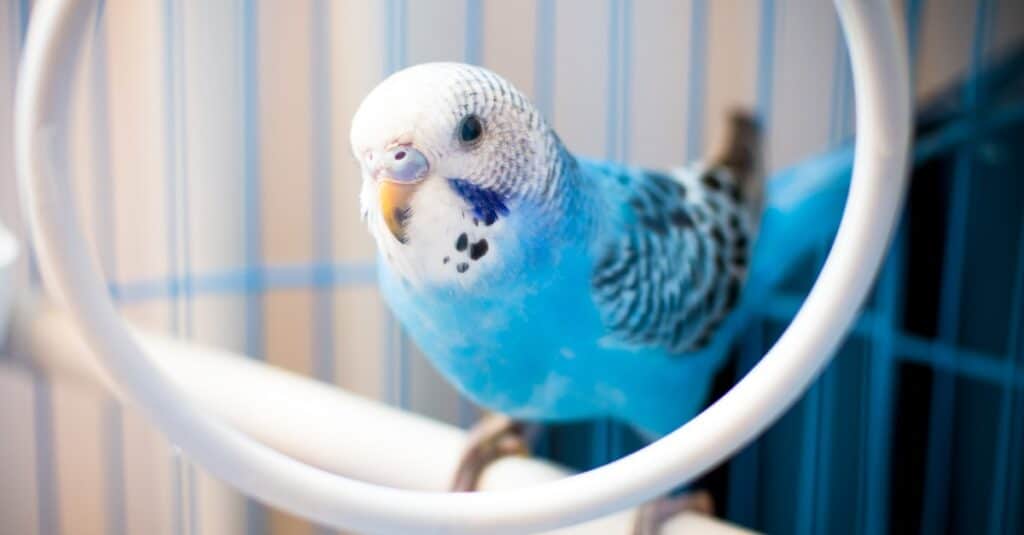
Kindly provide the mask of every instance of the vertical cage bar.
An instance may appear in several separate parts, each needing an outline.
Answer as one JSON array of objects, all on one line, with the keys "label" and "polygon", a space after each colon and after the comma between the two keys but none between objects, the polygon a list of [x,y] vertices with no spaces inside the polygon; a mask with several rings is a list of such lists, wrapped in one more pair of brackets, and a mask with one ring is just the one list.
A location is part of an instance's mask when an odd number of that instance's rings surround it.
[{"label": "vertical cage bar", "polygon": [[186,506],[183,491],[185,482],[183,475],[181,456],[180,450],[172,444],[171,449],[171,531],[172,535],[187,535],[186,528],[186,523],[184,519]]},{"label": "vertical cage bar", "polygon": [[316,378],[332,384],[335,380],[334,295],[331,267],[333,263],[333,158],[334,135],[331,125],[333,114],[331,79],[333,67],[330,40],[331,5],[325,0],[313,0],[309,21],[310,48],[311,52],[310,89],[312,156],[311,221],[314,262],[312,293],[312,337],[314,358],[313,373]]},{"label": "vertical cage bar", "polygon": [[182,24],[184,19],[180,9],[180,2],[168,1],[164,4],[163,22],[164,40],[164,116],[167,129],[165,167],[168,238],[168,276],[173,331],[178,335],[191,336],[193,330],[191,304],[191,262],[188,238],[189,234],[188,179],[186,169],[187,147],[186,142],[187,128],[185,112],[185,71],[183,53],[184,34]]},{"label": "vertical cage bar", "polygon": [[59,486],[54,443],[55,439],[54,416],[52,385],[42,371],[33,369],[33,398],[34,402],[33,419],[35,434],[36,453],[35,474],[37,485],[37,510],[39,535],[59,535],[63,532],[59,494]]},{"label": "vertical cage bar", "polygon": [[[946,521],[949,495],[950,445],[952,438],[952,416],[955,410],[956,378],[955,373],[942,371],[934,368],[928,429],[926,471],[922,529],[922,533],[936,533]],[[933,356],[940,360],[954,359],[958,325],[961,278],[961,265],[965,243],[965,229],[969,190],[968,181],[970,163],[968,155],[961,152],[956,158],[953,182],[949,196],[951,206],[946,240],[947,248],[944,260],[938,339],[933,345]]]},{"label": "vertical cage bar", "polygon": [[185,38],[183,28],[184,18],[181,13],[181,4],[175,9],[176,24],[174,25],[175,37],[171,51],[174,62],[172,72],[176,73],[173,82],[175,86],[174,91],[173,114],[175,118],[177,142],[174,157],[179,198],[178,209],[179,241],[182,308],[182,326],[184,335],[190,338],[194,335],[193,312],[193,278],[191,248],[189,239],[191,227],[191,209],[189,205],[189,176],[187,170],[188,147],[186,139],[188,128],[186,110],[186,72],[184,53]]},{"label": "vertical cage bar", "polygon": [[[187,181],[184,162],[185,155],[183,103],[183,80],[184,72],[180,50],[180,3],[168,0],[163,5],[163,54],[165,142],[166,147],[164,177],[165,183],[169,290],[171,297],[168,301],[172,332],[178,335],[191,335],[190,303],[181,282],[188,278],[189,264],[187,235]],[[177,447],[172,447],[172,496],[174,532],[196,535],[198,531],[198,521],[194,468]]]},{"label": "vertical cage bar", "polygon": [[[1015,400],[1011,410],[1010,441],[1008,452],[1018,452],[1024,449],[1024,387],[1019,379],[1014,386],[1017,390],[1014,396]],[[1020,475],[1023,471],[1021,465],[1022,461],[1020,455],[1010,455],[1008,466],[1008,473],[1015,476],[1010,478],[1007,493],[1006,503],[1013,504],[1022,504],[1021,492],[1024,482]],[[1019,513],[1016,517],[1012,512],[1016,510],[1012,507],[1008,509],[1005,533],[1019,533],[1021,530]],[[1016,350],[1016,357],[1019,363],[1024,362],[1024,345],[1018,338],[1018,346]],[[1020,321],[1016,326],[1017,331],[1024,330],[1024,321]],[[1018,307],[1024,305],[1018,300]]]},{"label": "vertical cage bar", "polygon": [[16,0],[17,6],[18,19],[20,31],[14,34],[20,36],[19,41],[19,45],[15,50],[19,51],[20,55],[20,44],[24,42],[24,39],[27,34],[27,29],[29,20],[31,13],[31,0]]},{"label": "vertical cage bar", "polygon": [[107,520],[107,535],[126,535],[125,489],[124,480],[124,458],[122,438],[123,430],[123,418],[121,406],[116,400],[107,400],[103,409],[103,427],[101,433],[103,438],[104,460],[105,499]]},{"label": "vertical cage bar", "polygon": [[822,385],[820,381],[814,383],[803,401],[803,421],[800,454],[800,465],[798,477],[795,518],[795,533],[799,535],[809,535],[814,532],[815,490],[815,480],[818,456],[819,436],[819,424],[821,407]]},{"label": "vertical cage bar", "polygon": [[534,94],[536,106],[552,125],[553,125],[555,112],[553,104],[555,91],[555,39],[556,23],[555,2],[550,0],[537,0],[536,15],[535,55],[534,64]]},{"label": "vertical cage bar", "polygon": [[466,63],[476,65],[481,65],[483,61],[481,44],[483,39],[483,9],[482,0],[466,0],[465,48],[464,59]]},{"label": "vertical cage bar", "polygon": [[[729,492],[727,518],[741,525],[755,526],[759,519],[759,506],[758,497],[760,489],[760,439],[752,442],[735,456],[730,463],[728,488]],[[740,351],[737,376],[741,377],[751,370],[760,357],[764,343],[763,336],[764,326],[762,320],[755,318],[743,339]]]},{"label": "vertical cage bar", "polygon": [[633,75],[632,55],[633,25],[633,0],[619,0],[621,25],[619,40],[619,86],[619,107],[620,117],[618,121],[619,151],[619,161],[628,162],[631,157],[631,133],[632,127],[631,114],[631,82]]},{"label": "vertical cage bar", "polygon": [[247,273],[245,313],[246,335],[246,354],[259,359],[264,359],[264,342],[263,338],[264,316],[262,297],[263,282],[261,271],[263,258],[262,247],[261,212],[262,177],[259,158],[261,134],[259,73],[259,9],[257,0],[242,0],[242,79],[244,187],[245,261]]},{"label": "vertical cage bar", "polygon": [[171,297],[168,302],[171,332],[179,336],[182,331],[180,303],[177,297],[180,289],[176,283],[180,270],[179,257],[180,243],[178,214],[180,205],[178,180],[181,170],[178,166],[179,138],[179,117],[176,112],[177,77],[181,73],[176,71],[177,64],[174,52],[177,39],[176,31],[177,21],[176,2],[172,0],[165,0],[163,4],[162,22],[163,42],[162,70],[163,76],[163,116],[166,129],[164,139],[165,155],[164,159],[165,229],[166,235],[168,292]]},{"label": "vertical cage bar", "polygon": [[833,363],[822,375],[820,386],[821,391],[818,427],[817,461],[815,472],[813,520],[811,524],[813,533],[819,533],[831,531],[827,526],[830,508],[832,468],[833,426],[836,405],[838,374],[837,366]]},{"label": "vertical cage bar", "polygon": [[[947,229],[945,254],[942,277],[942,294],[940,298],[938,334],[934,350],[936,357],[941,360],[951,360],[956,358],[955,346],[958,338],[963,259],[966,242],[966,223],[970,191],[969,182],[971,178],[973,142],[969,142],[957,152],[950,194],[950,214]],[[956,378],[954,374],[936,371],[934,375],[928,437],[927,470],[925,484],[922,530],[926,533],[937,533],[948,518],[950,459],[953,421],[951,417],[956,407]],[[975,17],[974,32],[969,70],[969,79],[961,102],[967,114],[973,114],[977,99],[977,83],[987,39],[990,11],[990,0],[978,0]]]},{"label": "vertical cage bar", "polygon": [[[260,105],[259,38],[259,7],[256,0],[242,0],[241,6],[242,88],[242,114],[244,202],[243,215],[245,230],[244,252],[246,273],[245,306],[245,351],[250,357],[262,360],[265,356],[262,264],[263,260],[261,219],[262,177],[259,158],[261,134]],[[255,500],[246,498],[246,530],[249,535],[262,535],[268,533],[268,518],[266,509]]]},{"label": "vertical cage bar", "polygon": [[692,0],[689,33],[689,82],[686,111],[686,135],[685,162],[695,161],[703,156],[704,146],[703,128],[704,124],[705,87],[707,75],[707,43],[708,9],[707,0]]},{"label": "vertical cage bar", "polygon": [[881,534],[887,532],[889,500],[889,475],[893,396],[895,387],[895,370],[894,339],[899,319],[902,314],[902,296],[901,291],[905,266],[906,229],[905,222],[901,222],[893,239],[889,255],[885,262],[880,280],[879,311],[871,328],[873,341],[870,362],[870,390],[868,394],[868,425],[866,460],[864,526],[863,532]]},{"label": "vertical cage bar", "polygon": [[905,13],[904,13],[906,25],[908,48],[908,52],[911,65],[911,81],[912,87],[916,87],[914,82],[917,74],[917,62],[919,57],[920,35],[920,27],[922,18],[922,14],[926,0],[906,0]]},{"label": "vertical cage bar", "polygon": [[775,38],[777,14],[775,0],[761,0],[760,26],[758,40],[757,92],[756,99],[757,111],[761,121],[762,130],[765,134],[762,148],[763,158],[763,169],[767,173],[770,169],[769,133],[773,119],[773,107],[775,56]]},{"label": "vertical cage bar", "polygon": [[608,90],[605,101],[605,121],[606,125],[605,140],[605,157],[611,160],[619,159],[621,146],[619,134],[621,98],[622,85],[621,81],[622,77],[620,72],[622,67],[621,56],[622,0],[609,0],[608,29],[607,72],[607,80]]},{"label": "vertical cage bar", "polygon": [[1012,291],[1010,318],[1008,329],[1007,360],[1009,371],[1003,377],[1001,388],[994,469],[992,478],[994,494],[991,501],[989,517],[989,532],[993,534],[1010,533],[1008,524],[1014,521],[1006,517],[1014,515],[1016,502],[1007,500],[1011,476],[1018,473],[1011,465],[1011,446],[1014,425],[1013,410],[1017,394],[1012,383],[1017,371],[1020,348],[1020,329],[1023,327],[1021,317],[1024,310],[1024,218],[1022,218],[1018,239],[1016,264],[1017,268]]},{"label": "vertical cage bar", "polygon": [[[734,458],[730,466],[729,487],[729,505],[728,518],[743,525],[755,525],[759,519],[760,453],[760,439],[749,445]],[[774,52],[774,34],[776,10],[774,0],[761,0],[758,36],[758,45],[756,110],[764,132],[769,131],[771,118]],[[764,325],[762,319],[753,319],[740,349],[738,372],[741,377],[752,369],[762,355],[764,340]],[[763,172],[768,173],[768,162],[764,161]],[[765,154],[768,148],[763,146],[762,150]]]}]

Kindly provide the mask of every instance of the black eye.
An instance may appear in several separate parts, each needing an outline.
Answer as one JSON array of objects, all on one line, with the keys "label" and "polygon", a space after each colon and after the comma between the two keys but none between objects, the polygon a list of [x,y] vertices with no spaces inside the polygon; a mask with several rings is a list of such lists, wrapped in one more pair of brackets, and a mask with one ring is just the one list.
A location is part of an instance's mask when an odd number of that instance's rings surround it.
[{"label": "black eye", "polygon": [[479,140],[483,133],[483,126],[479,118],[475,115],[469,115],[462,119],[458,128],[458,136],[460,141],[464,144],[472,144]]}]

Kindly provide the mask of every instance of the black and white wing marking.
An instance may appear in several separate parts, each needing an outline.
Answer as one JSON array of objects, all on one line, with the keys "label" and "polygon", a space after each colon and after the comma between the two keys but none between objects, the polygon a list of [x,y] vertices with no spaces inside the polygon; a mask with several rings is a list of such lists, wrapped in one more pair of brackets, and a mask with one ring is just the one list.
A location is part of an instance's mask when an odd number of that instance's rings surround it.
[{"label": "black and white wing marking", "polygon": [[696,351],[707,345],[717,328],[736,304],[745,276],[752,236],[756,225],[756,203],[748,202],[727,168],[681,170],[677,176],[649,173],[638,176],[631,182],[628,200],[631,219],[624,229],[606,244],[592,274],[592,287],[595,301],[614,342],[633,347],[659,347],[675,354]]}]

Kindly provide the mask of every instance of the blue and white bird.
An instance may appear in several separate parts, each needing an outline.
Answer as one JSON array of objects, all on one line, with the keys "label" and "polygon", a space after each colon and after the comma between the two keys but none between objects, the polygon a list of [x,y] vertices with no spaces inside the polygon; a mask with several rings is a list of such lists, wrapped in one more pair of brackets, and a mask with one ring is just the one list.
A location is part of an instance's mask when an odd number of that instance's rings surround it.
[{"label": "blue and white bird", "polygon": [[706,400],[712,376],[743,323],[743,303],[754,300],[776,281],[805,243],[793,231],[819,214],[838,215],[843,191],[813,205],[803,222],[782,218],[810,193],[798,184],[779,200],[761,268],[749,264],[758,238],[764,196],[762,173],[759,172],[759,130],[752,119],[739,113],[730,119],[731,132],[720,157],[666,173],[574,156],[528,99],[509,82],[487,69],[455,63],[422,64],[395,73],[380,84],[363,101],[352,122],[351,145],[362,171],[361,213],[378,245],[381,293],[408,333],[437,368],[462,393],[488,409],[510,415],[513,419],[553,421],[612,416],[656,437],[683,425]]}]

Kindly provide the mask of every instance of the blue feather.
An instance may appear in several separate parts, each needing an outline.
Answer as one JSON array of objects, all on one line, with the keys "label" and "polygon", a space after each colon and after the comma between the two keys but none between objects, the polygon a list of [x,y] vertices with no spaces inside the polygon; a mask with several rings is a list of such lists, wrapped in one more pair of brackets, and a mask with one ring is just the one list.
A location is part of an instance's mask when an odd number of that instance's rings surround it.
[{"label": "blue feather", "polygon": [[466,180],[455,178],[449,178],[448,181],[453,190],[472,207],[474,216],[488,225],[493,224],[499,217],[508,215],[509,211],[504,197],[500,193],[473,184]]}]

